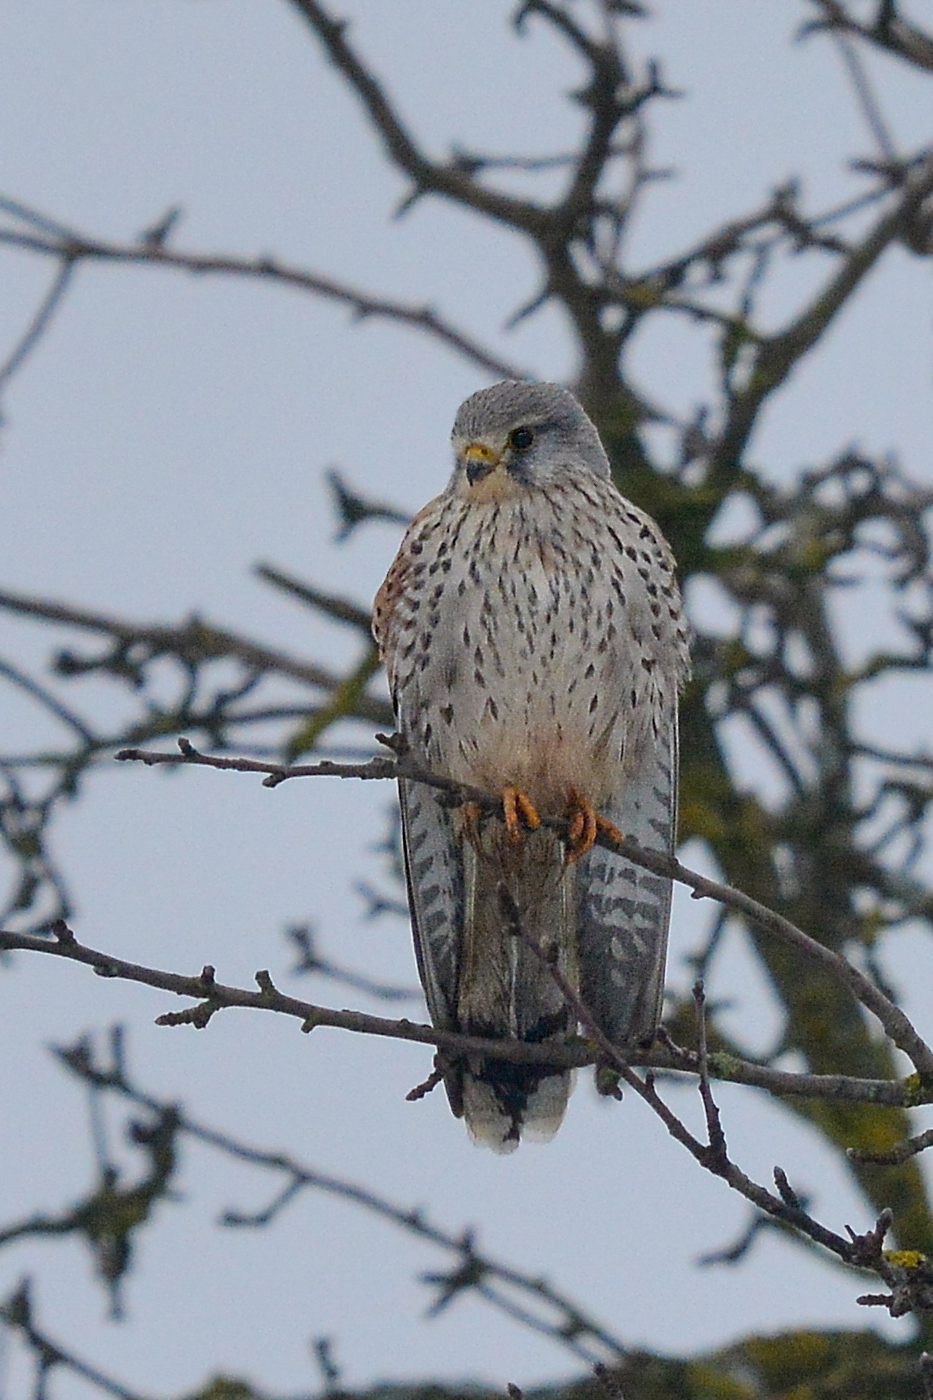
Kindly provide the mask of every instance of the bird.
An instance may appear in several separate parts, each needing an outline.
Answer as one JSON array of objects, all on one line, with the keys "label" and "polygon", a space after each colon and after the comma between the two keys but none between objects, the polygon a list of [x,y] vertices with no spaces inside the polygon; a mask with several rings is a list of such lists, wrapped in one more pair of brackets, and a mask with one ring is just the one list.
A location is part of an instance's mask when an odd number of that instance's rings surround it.
[{"label": "bird", "polygon": [[[373,632],[388,677],[400,746],[422,769],[501,799],[503,821],[426,784],[403,777],[399,784],[404,862],[418,971],[434,1026],[471,1036],[539,1044],[577,1034],[578,1017],[530,941],[545,949],[603,1033],[621,1050],[652,1041],[660,1018],[672,884],[595,841],[599,828],[631,837],[646,847],[673,854],[677,811],[678,696],[689,673],[689,633],[670,549],[655,522],[617,490],[598,431],[572,392],[554,383],[505,380],[470,395],[456,414],[452,435],[454,470],[445,489],[414,516],[373,605]],[[476,1143],[506,1154],[522,1140],[549,1141],[562,1123],[574,1072],[471,1054],[440,1060],[450,1105]],[[560,833],[540,817],[568,819]]]}]

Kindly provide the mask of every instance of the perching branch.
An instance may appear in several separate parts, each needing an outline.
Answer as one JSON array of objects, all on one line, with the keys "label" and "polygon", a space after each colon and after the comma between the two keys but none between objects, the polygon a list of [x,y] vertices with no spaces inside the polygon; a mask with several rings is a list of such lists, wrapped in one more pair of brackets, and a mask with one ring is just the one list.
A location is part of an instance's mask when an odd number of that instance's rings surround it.
[{"label": "perching branch", "polygon": [[[279,992],[265,969],[256,973],[258,991],[217,983],[215,969],[208,964],[197,977],[141,965],[81,944],[67,926],[58,921],[51,930],[51,937],[0,930],[0,951],[22,951],[57,956],[91,967],[99,976],[138,983],[193,1000],[197,1004],[180,1012],[167,1012],[155,1019],[162,1026],[192,1025],[202,1030],[217,1012],[234,1007],[274,1012],[298,1019],[305,1033],[323,1025],[355,1033],[432,1045],[456,1057],[477,1054],[519,1064],[537,1064],[558,1068],[578,1068],[598,1062],[600,1049],[579,1038],[563,1044],[493,1040],[446,1031],[403,1018],[396,1020],[320,1005]],[[912,1080],[869,1080],[856,1077],[792,1073],[745,1061],[733,1054],[710,1053],[709,1072],[716,1079],[763,1088],[778,1097],[800,1097],[896,1107],[915,1106],[933,1099],[933,1091]],[[665,1071],[696,1074],[696,1054],[664,1042],[647,1051],[631,1051],[626,1062]]]},{"label": "perching branch", "polygon": [[[740,891],[695,872],[661,852],[652,852],[627,839],[620,842],[604,831],[597,836],[598,843],[619,852],[655,874],[678,881],[691,889],[695,898],[711,898],[744,915],[755,926],[820,963],[877,1017],[895,1045],[909,1057],[921,1079],[933,1083],[933,1053],[916,1031],[903,1011],[874,983],[840,955],[814,939],[786,919]],[[339,764],[328,760],[315,764],[286,766],[251,760],[201,754],[183,739],[178,753],[158,753],[141,750],[123,750],[115,756],[122,761],[139,761],[149,765],[195,765],[265,774],[264,786],[274,787],[291,778],[325,776],[364,779],[404,778],[444,791],[460,802],[471,802],[490,814],[501,814],[501,801],[488,793],[428,771],[403,752],[393,759],[378,757],[365,764]],[[567,825],[563,818],[542,817],[542,823],[563,835]]]},{"label": "perching branch", "polygon": [[[163,1025],[192,1024],[202,1029],[218,1010],[234,1007],[270,1010],[300,1019],[305,1032],[323,1024],[355,1032],[429,1043],[454,1056],[481,1053],[511,1062],[577,1066],[594,1062],[592,1047],[576,1044],[560,1047],[481,1039],[414,1023],[323,1007],[280,993],[266,971],[257,973],[258,992],[219,984],[212,966],[195,978],[139,965],[81,945],[62,920],[52,926],[53,938],[0,931],[0,949],[50,953],[92,966],[99,975],[135,981],[194,1000],[196,1005],[182,1012],[168,1012],[157,1019]],[[755,924],[817,960],[877,1015],[894,1041],[911,1058],[917,1070],[917,1081],[867,1080],[842,1076],[797,1075],[746,1062],[731,1055],[708,1055],[707,1068],[717,1078],[757,1085],[774,1093],[902,1106],[915,1105],[933,1097],[933,1080],[925,1070],[931,1052],[898,1007],[883,992],[843,958],[744,894],[687,869],[680,862],[601,832],[599,841],[647,868],[686,884],[696,896],[712,898],[747,915]],[[473,802],[490,815],[501,817],[501,805],[495,797],[426,771],[405,755],[374,759],[365,764],[338,764],[330,761],[287,768],[252,760],[200,754],[182,739],[177,755],[124,750],[118,758],[158,764],[188,764],[266,774],[265,785],[273,786],[295,777],[330,776],[376,780],[403,777],[448,792],[453,800]],[[645,1064],[660,1069],[696,1072],[702,1063],[695,1055],[668,1045],[647,1055],[626,1055],[625,1064]],[[580,1017],[596,1046],[596,1058],[618,1055],[580,1008]],[[544,817],[542,821],[562,835],[567,828],[564,820]]]}]

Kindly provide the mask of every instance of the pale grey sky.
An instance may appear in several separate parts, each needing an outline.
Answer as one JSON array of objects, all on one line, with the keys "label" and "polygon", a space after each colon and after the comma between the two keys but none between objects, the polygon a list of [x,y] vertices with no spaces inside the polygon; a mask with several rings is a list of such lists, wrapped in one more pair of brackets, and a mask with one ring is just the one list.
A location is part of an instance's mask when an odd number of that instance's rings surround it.
[{"label": "pale grey sky", "polygon": [[[347,658],[344,641],[249,576],[259,558],[369,602],[398,544],[398,529],[377,524],[337,548],[323,470],[338,462],[357,485],[414,510],[447,479],[449,430],[457,405],[484,377],[432,341],[278,289],[142,269],[83,268],[46,340],[5,396],[0,463],[0,583],[148,620],[180,618],[196,607],[218,622],[319,657]],[[472,1148],[439,1093],[413,1106],[403,1096],[430,1068],[425,1049],[317,1030],[309,1039],[271,1017],[226,1012],[202,1034],[153,1026],[168,997],[91,977],[80,969],[21,956],[0,978],[0,1218],[59,1208],[83,1191],[93,1169],[82,1098],[41,1048],[119,1019],[127,1023],[131,1064],[153,1094],[183,1096],[199,1118],[415,1205],[452,1230],[473,1223],[486,1250],[561,1285],[632,1344],[681,1351],[803,1322],[852,1327],[870,1321],[853,1306],[859,1287],[778,1238],[766,1238],[740,1269],[697,1270],[695,1257],[736,1237],[746,1206],[698,1170],[638,1103],[600,1104],[583,1075],[556,1142],[500,1159]],[[535,289],[535,269],[516,240],[435,201],[390,220],[404,189],[304,26],[286,4],[226,0],[15,0],[0,13],[0,191],[95,234],[131,239],[175,202],[186,208],[174,242],[189,250],[271,253],[372,290],[435,305],[541,378],[572,373],[571,349],[554,311],[502,334],[504,318]],[[234,1234],[213,1227],[219,1209],[261,1205],[273,1184],[186,1147],[182,1204],[162,1207],[126,1287],[127,1322],[112,1324],[77,1245],[22,1246],[0,1252],[0,1296],[30,1271],[42,1325],[111,1374],[150,1394],[192,1389],[218,1368],[289,1393],[315,1385],[306,1340],[331,1335],[346,1385],[429,1377],[529,1384],[580,1370],[560,1349],[469,1299],[428,1321],[419,1275],[445,1259],[354,1209],[308,1194],[266,1232]],[[283,925],[310,918],[333,956],[398,982],[415,979],[407,926],[364,923],[353,880],[379,877],[378,841],[393,794],[380,785],[290,784],[271,793],[247,777],[124,769],[99,773],[58,825],[58,846],[77,895],[76,931],[89,944],[178,971],[214,963],[224,981],[248,984],[258,966],[287,982]],[[654,21],[633,31],[642,53],[659,53],[685,100],[658,109],[657,163],[677,166],[678,178],[655,189],[634,241],[652,261],[760,200],[793,173],[808,191],[844,195],[847,159],[872,148],[831,48],[792,43],[807,6],[716,0],[658,0]],[[579,110],[561,100],[580,73],[539,25],[517,40],[499,0],[342,0],[355,35],[428,145],[544,151],[573,141]],[[755,440],[755,456],[779,477],[856,441],[870,451],[897,449],[916,477],[931,480],[931,301],[928,269],[893,252],[818,355],[791,380]],[[835,1229],[869,1223],[841,1171],[799,1123],[746,1092],[720,1094],[734,1156],[754,1175],[783,1163]],[[711,372],[705,338],[648,337],[638,355],[644,390],[691,407]],[[52,270],[24,256],[0,251],[0,355],[22,330]],[[930,137],[929,90],[881,59],[872,63],[892,125],[907,149]],[[920,936],[898,945],[898,975],[929,987],[933,958]],[[675,909],[671,974],[681,978],[698,917],[685,898]],[[723,985],[763,1015],[753,967],[735,950]],[[1,642],[36,662],[53,640],[0,617]],[[24,741],[31,713],[0,691],[3,733]],[[0,1362],[4,1400],[26,1393],[23,1357]],[[789,268],[775,316],[801,291]],[[296,994],[335,998],[326,984],[294,983]],[[697,1124],[700,1109],[685,1091],[675,1102]],[[59,1381],[56,1395],[85,1396],[88,1388]]]}]

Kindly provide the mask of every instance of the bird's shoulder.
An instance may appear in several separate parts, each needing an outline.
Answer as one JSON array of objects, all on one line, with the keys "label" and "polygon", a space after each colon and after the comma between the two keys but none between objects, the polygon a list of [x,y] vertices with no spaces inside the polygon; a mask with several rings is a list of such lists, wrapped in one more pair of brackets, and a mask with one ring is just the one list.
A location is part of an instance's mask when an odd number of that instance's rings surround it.
[{"label": "bird's shoulder", "polygon": [[440,518],[449,499],[445,493],[434,498],[418,511],[405,532],[398,551],[375,597],[373,607],[372,631],[383,661],[390,639],[396,607],[411,585],[413,575],[419,566],[420,556],[423,551],[423,536]]}]

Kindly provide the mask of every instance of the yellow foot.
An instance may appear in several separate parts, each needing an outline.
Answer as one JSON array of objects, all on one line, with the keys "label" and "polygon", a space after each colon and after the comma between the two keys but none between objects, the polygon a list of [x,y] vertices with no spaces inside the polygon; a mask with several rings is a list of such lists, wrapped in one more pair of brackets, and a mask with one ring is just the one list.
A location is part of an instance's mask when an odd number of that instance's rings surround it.
[{"label": "yellow foot", "polygon": [[522,840],[522,824],[535,831],[540,825],[540,817],[533,803],[526,793],[516,787],[509,785],[502,790],[503,813],[508,831],[513,841]]},{"label": "yellow foot", "polygon": [[599,832],[604,832],[615,841],[621,841],[624,835],[615,824],[597,813],[590,803],[575,791],[571,793],[567,811],[568,831],[565,840],[566,849],[565,864],[570,866],[591,850]]}]

